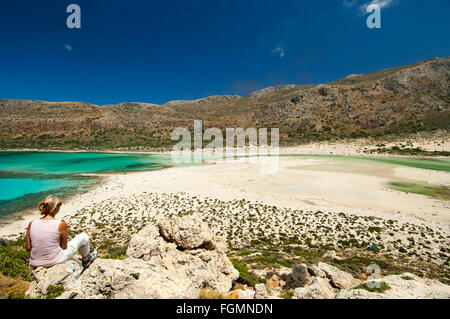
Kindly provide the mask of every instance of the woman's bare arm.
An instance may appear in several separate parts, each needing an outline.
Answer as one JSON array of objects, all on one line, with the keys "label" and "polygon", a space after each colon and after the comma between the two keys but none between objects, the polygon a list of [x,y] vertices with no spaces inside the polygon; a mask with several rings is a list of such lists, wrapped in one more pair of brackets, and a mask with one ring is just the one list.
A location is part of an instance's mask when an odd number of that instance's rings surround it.
[{"label": "woman's bare arm", "polygon": [[31,251],[31,247],[30,232],[31,223],[32,223],[31,221],[28,226],[25,240],[25,247],[27,251]]},{"label": "woman's bare arm", "polygon": [[68,227],[67,223],[63,220],[62,220],[59,226],[58,231],[60,234],[60,247],[63,249],[67,249],[68,237]]}]

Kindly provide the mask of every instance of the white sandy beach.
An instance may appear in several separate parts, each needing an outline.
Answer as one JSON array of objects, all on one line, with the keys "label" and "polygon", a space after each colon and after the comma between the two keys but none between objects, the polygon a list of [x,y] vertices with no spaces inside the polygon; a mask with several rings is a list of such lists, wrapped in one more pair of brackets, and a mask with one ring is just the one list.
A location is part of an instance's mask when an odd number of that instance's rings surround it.
[{"label": "white sandy beach", "polygon": [[[368,161],[293,157],[281,157],[272,163],[280,168],[273,174],[264,174],[261,170],[269,164],[259,160],[255,163],[249,163],[249,159],[228,161],[217,161],[209,165],[190,167],[178,167],[155,171],[106,175],[105,183],[91,191],[74,197],[64,204],[60,218],[66,218],[87,206],[107,200],[116,200],[119,207],[121,197],[130,197],[145,192],[164,194],[181,192],[202,198],[213,198],[227,201],[244,199],[285,208],[318,210],[330,212],[344,212],[358,215],[407,220],[410,222],[436,224],[448,229],[450,218],[450,202],[420,195],[390,190],[385,187],[388,181],[402,181],[423,182],[438,185],[449,185],[450,177],[448,173],[403,166],[398,166]],[[10,238],[22,233],[30,221],[38,217],[37,211],[31,211],[12,223],[0,225],[0,237]]]}]

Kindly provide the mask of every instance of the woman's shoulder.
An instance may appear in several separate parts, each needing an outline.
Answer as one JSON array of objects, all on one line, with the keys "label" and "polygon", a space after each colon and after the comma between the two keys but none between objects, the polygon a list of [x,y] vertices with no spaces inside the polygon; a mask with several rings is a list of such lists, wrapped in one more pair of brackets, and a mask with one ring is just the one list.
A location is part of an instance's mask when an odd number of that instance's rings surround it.
[{"label": "woman's shoulder", "polygon": [[40,218],[33,221],[30,221],[29,226],[29,228],[32,224],[33,223],[47,223],[47,224],[51,223],[60,225],[61,224],[65,224],[67,223],[63,220],[57,219],[44,219]]}]

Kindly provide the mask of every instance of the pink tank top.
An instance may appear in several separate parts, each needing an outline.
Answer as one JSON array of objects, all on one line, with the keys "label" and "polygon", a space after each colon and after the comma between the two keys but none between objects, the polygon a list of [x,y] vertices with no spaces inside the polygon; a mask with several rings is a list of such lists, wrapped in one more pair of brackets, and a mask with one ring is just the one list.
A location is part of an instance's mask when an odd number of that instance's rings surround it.
[{"label": "pink tank top", "polygon": [[49,266],[56,264],[62,259],[64,252],[60,245],[60,235],[58,231],[60,220],[39,220],[33,221],[30,228],[30,237],[31,245],[30,264],[32,267]]}]

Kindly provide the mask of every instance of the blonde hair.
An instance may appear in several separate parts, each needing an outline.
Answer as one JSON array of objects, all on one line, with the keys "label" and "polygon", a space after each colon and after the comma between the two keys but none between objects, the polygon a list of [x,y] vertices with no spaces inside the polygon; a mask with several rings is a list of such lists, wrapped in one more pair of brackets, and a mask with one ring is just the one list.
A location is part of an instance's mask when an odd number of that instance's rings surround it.
[{"label": "blonde hair", "polygon": [[59,198],[53,195],[49,195],[51,196],[48,196],[42,201],[38,205],[40,213],[43,215],[48,215],[54,216],[56,210],[58,206],[62,204],[62,203]]}]

